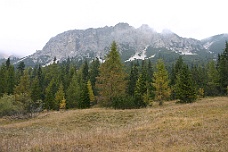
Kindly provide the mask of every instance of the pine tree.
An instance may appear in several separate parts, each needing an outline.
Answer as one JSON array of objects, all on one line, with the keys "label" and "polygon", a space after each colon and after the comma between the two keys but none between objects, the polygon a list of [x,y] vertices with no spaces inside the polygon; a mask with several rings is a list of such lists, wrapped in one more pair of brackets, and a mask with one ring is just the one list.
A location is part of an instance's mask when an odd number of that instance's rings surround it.
[{"label": "pine tree", "polygon": [[191,67],[191,73],[194,81],[193,81],[196,88],[198,89],[200,88],[205,90],[206,85],[208,80],[207,81],[208,77],[207,72],[204,66],[205,65],[195,65],[195,67],[194,65],[192,69]]},{"label": "pine tree", "polygon": [[228,42],[226,42],[224,51],[223,52],[220,56],[219,60],[218,61],[219,78],[220,88],[222,94],[226,94],[227,90],[228,82]]},{"label": "pine tree", "polygon": [[13,93],[18,94],[30,94],[30,81],[29,76],[27,71],[26,70],[24,75],[23,73],[23,75],[20,79],[19,86],[18,84],[15,88],[15,92]]},{"label": "pine tree", "polygon": [[97,57],[95,61],[94,59],[92,63],[91,63],[89,72],[91,84],[93,89],[94,94],[97,95],[97,91],[95,87],[96,79],[97,76],[98,78],[99,72],[100,63],[98,58]]},{"label": "pine tree", "polygon": [[40,87],[39,80],[38,76],[37,75],[33,81],[31,89],[31,98],[33,102],[37,102],[37,101],[42,99],[42,88]]},{"label": "pine tree", "polygon": [[15,96],[15,100],[21,102],[23,104],[24,108],[24,109],[28,111],[30,107],[31,99],[30,94],[31,96],[30,85],[30,80],[29,76],[28,71],[25,70],[23,73],[23,76],[20,77],[20,79],[19,83],[15,88],[14,92]]},{"label": "pine tree", "polygon": [[135,91],[136,105],[139,107],[145,107],[146,105],[146,101],[143,100],[149,98],[149,97],[146,98],[144,97],[148,96],[148,79],[146,61],[143,60],[142,62],[141,73],[138,78],[138,79],[136,83]]},{"label": "pine tree", "polygon": [[183,65],[183,66],[179,74],[178,74],[176,87],[177,97],[180,101],[180,103],[190,103],[195,101],[196,99],[196,89],[194,85],[193,80],[187,65]]},{"label": "pine tree", "polygon": [[155,89],[155,100],[158,101],[159,101],[159,105],[162,105],[164,100],[165,100],[169,99],[171,91],[169,85],[168,73],[165,67],[164,63],[162,59],[159,59],[157,62],[155,72],[154,71],[153,85]]},{"label": "pine tree", "polygon": [[55,94],[57,91],[57,84],[55,80],[56,79],[52,79],[48,86],[47,87],[45,91],[45,99],[44,104],[45,102],[45,108],[49,110],[57,110],[59,106],[59,103],[56,103],[55,100]]},{"label": "pine tree", "polygon": [[82,72],[81,70],[82,74],[82,81],[83,83],[87,83],[87,82],[89,78],[89,69],[87,61],[84,61],[84,63],[81,68]]},{"label": "pine tree", "polygon": [[172,64],[172,69],[170,79],[171,79],[170,83],[171,87],[171,99],[173,99],[173,100],[177,98],[176,96],[175,87],[178,75],[184,64],[184,62],[181,55],[180,57],[179,55],[179,57],[175,64],[173,66]]},{"label": "pine tree", "polygon": [[131,66],[131,70],[129,78],[128,87],[128,93],[130,96],[134,96],[135,93],[136,83],[138,79],[139,75],[138,65],[137,67],[135,63],[134,65]]},{"label": "pine tree", "polygon": [[205,94],[208,96],[214,96],[219,94],[219,76],[217,68],[216,70],[216,65],[215,60],[214,62],[213,60],[209,62],[207,66],[207,78],[208,76],[207,86],[205,90]]},{"label": "pine tree", "polygon": [[135,91],[134,95],[135,93],[136,104],[138,108],[143,107],[147,106],[146,105],[146,102],[144,102],[144,98],[146,94],[147,96],[147,84],[145,75],[141,74],[140,74],[138,79],[136,83]]},{"label": "pine tree", "polygon": [[45,93],[44,84],[44,76],[43,71],[41,65],[38,66],[37,77],[39,82],[39,86],[41,90],[40,96],[41,94],[41,100],[45,101],[44,100]]},{"label": "pine tree", "polygon": [[10,63],[10,58],[8,58],[6,62],[6,67],[8,70],[11,64]]},{"label": "pine tree", "polygon": [[25,67],[25,63],[23,61],[19,63],[17,67],[18,73],[18,78],[24,74]]},{"label": "pine tree", "polygon": [[[45,68],[43,72],[44,72],[43,85],[46,87],[49,85],[52,80],[56,82],[57,84],[55,85],[59,85],[59,82],[61,78],[60,75],[61,75],[60,66],[54,62],[54,63],[46,67]],[[42,70],[41,72],[41,77],[42,75]]]},{"label": "pine tree", "polygon": [[111,46],[111,51],[110,51],[105,59],[105,61],[100,67],[100,75],[97,79],[97,83],[96,83],[99,93],[99,103],[104,106],[108,106],[117,105],[113,102],[117,100],[115,99],[125,95],[126,89],[126,79],[125,81],[126,75],[124,71],[123,66],[123,65],[121,62],[120,56],[118,51],[117,50],[117,45],[114,41]]},{"label": "pine tree", "polygon": [[153,72],[154,72],[152,65],[151,60],[149,60],[147,68],[147,80],[148,84],[147,82],[148,87],[147,85],[148,89],[147,88],[148,92],[149,98],[154,98],[154,89],[152,84],[153,80],[152,81],[153,76]]},{"label": "pine tree", "polygon": [[88,108],[90,107],[90,98],[88,89],[87,84],[83,83],[81,86],[80,99],[79,105],[77,106],[81,109]]},{"label": "pine tree", "polygon": [[15,85],[15,73],[14,66],[13,65],[9,65],[7,73],[7,91],[8,95],[13,94]]},{"label": "pine tree", "polygon": [[71,108],[75,108],[78,107],[78,103],[80,102],[80,97],[81,91],[80,86],[78,81],[78,77],[76,73],[74,73],[72,79],[70,83],[70,85],[67,90],[66,95],[66,107],[67,109]]},{"label": "pine tree", "polygon": [[61,80],[63,83],[64,88],[64,92],[66,92],[68,87],[69,87],[71,79],[72,79],[71,70],[71,64],[70,59],[68,56],[67,61],[64,61],[62,62],[61,71],[62,69],[61,74]]},{"label": "pine tree", "polygon": [[6,93],[7,93],[7,69],[5,64],[1,64],[3,65],[0,67],[0,97],[4,96],[2,95]]}]

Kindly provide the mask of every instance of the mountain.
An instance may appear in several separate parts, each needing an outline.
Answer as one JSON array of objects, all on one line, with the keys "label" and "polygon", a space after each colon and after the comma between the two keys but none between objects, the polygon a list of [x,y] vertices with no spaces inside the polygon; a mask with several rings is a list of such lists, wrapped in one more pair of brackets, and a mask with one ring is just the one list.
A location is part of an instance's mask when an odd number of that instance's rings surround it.
[{"label": "mountain", "polygon": [[61,33],[56,36],[51,38],[42,49],[37,51],[33,54],[29,56],[23,58],[15,62],[24,61],[26,65],[30,65],[32,66],[35,64],[47,65],[53,62],[54,57],[60,62],[67,59],[68,57],[80,60],[84,58],[91,59],[97,57],[103,59],[109,50],[111,44],[114,40],[118,43],[118,48],[121,54],[122,60],[126,62],[136,59],[144,59],[148,58],[155,59],[164,56],[170,58],[175,58],[180,55],[185,55],[193,60],[197,59],[199,60],[207,58],[212,58],[216,57],[218,53],[222,51],[221,49],[225,46],[224,41],[228,38],[227,35],[220,35],[212,37],[202,40],[202,41],[190,38],[185,38],[181,37],[174,33],[168,30],[164,30],[162,33],[158,33],[147,25],[143,25],[139,28],[135,28],[126,23],[118,23],[117,25],[108,27],[108,26],[101,28],[91,28],[84,30],[72,30]]},{"label": "mountain", "polygon": [[219,34],[221,35],[217,35],[201,40],[201,41],[203,45],[209,52],[217,54],[222,52],[223,51],[225,46],[225,42],[228,41],[228,34]]}]

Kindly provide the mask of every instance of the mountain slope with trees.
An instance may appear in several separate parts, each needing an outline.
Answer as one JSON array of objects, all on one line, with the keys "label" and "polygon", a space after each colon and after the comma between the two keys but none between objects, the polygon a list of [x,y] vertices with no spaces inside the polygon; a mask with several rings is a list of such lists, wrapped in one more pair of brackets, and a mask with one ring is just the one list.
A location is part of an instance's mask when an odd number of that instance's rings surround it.
[{"label": "mountain slope with trees", "polygon": [[89,63],[87,60],[77,61],[68,59],[60,63],[54,59],[53,64],[43,67],[39,65],[32,68],[26,68],[25,62],[21,61],[15,69],[11,63],[10,58],[0,66],[0,116],[9,115],[32,114],[37,111],[45,110],[78,109],[89,108],[94,105],[104,107],[125,109],[140,108],[154,104],[152,103],[158,101],[162,104],[166,100],[176,100],[185,103],[194,102],[197,98],[201,98],[207,96],[216,96],[227,95],[228,85],[228,43],[225,43],[225,48],[223,52],[219,54],[216,62],[212,60],[206,63],[198,63],[186,64],[181,56],[176,60],[175,64],[170,65],[164,62],[161,57],[154,65],[150,60],[139,60],[133,61],[129,64],[121,62],[120,56],[117,43],[113,42],[107,55],[104,62],[100,63],[98,58]]}]

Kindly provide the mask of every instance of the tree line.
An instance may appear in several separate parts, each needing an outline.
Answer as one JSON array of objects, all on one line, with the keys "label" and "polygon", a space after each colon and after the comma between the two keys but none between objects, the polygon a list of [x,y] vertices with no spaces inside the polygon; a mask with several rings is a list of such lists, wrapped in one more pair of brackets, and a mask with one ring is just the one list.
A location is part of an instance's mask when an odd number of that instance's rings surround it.
[{"label": "tree line", "polygon": [[173,65],[169,65],[160,58],[154,65],[150,60],[134,61],[127,65],[122,64],[117,45],[114,41],[111,46],[110,51],[105,58],[105,62],[101,63],[98,58],[90,62],[86,60],[82,61],[76,63],[69,58],[61,63],[56,63],[55,58],[52,65],[44,67],[38,65],[33,68],[30,67],[26,68],[24,62],[21,62],[15,67],[11,64],[9,59],[0,66],[0,116],[5,115],[10,115],[20,113],[31,113],[37,110],[82,109],[97,105],[103,107],[111,107],[116,109],[137,108],[142,108],[152,104],[155,101],[161,105],[168,100],[176,100],[181,103],[189,103],[193,102],[198,98],[209,96],[219,96],[227,94],[228,87],[228,43],[226,42],[224,51],[218,55],[218,60],[212,60],[207,63],[198,65],[187,65],[180,56]]}]

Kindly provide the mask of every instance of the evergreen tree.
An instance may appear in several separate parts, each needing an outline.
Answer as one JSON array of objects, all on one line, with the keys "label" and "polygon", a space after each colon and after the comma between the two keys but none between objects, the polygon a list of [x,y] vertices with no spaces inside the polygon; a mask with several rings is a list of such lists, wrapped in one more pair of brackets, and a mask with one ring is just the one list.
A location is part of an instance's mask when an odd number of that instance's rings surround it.
[{"label": "evergreen tree", "polygon": [[153,69],[151,60],[149,60],[148,62],[147,71],[148,79],[151,83],[152,81],[153,73]]},{"label": "evergreen tree", "polygon": [[25,67],[25,63],[23,61],[19,63],[17,67],[18,73],[19,71],[19,76],[22,76],[24,73]]},{"label": "evergreen tree", "polygon": [[137,80],[138,80],[139,74],[138,66],[135,64],[131,66],[131,70],[129,78],[128,87],[128,93],[130,96],[134,96],[136,84]]},{"label": "evergreen tree", "polygon": [[215,96],[219,94],[219,77],[218,70],[216,68],[216,64],[213,60],[209,62],[207,68],[208,69],[207,72],[208,81],[207,82],[207,86],[205,90],[205,94],[209,96]]},{"label": "evergreen tree", "polygon": [[45,91],[45,99],[44,104],[45,102],[45,108],[49,110],[57,110],[59,106],[59,103],[56,103],[55,100],[55,94],[57,91],[57,84],[55,80],[56,79],[52,79],[48,86],[47,87]]},{"label": "evergreen tree", "polygon": [[84,61],[84,64],[83,64],[81,69],[82,71],[81,70],[82,74],[82,81],[83,83],[87,83],[87,82],[89,78],[89,69],[87,61]]},{"label": "evergreen tree", "polygon": [[6,93],[7,93],[7,69],[5,64],[1,64],[3,65],[0,67],[0,97],[4,96],[2,95]]},{"label": "evergreen tree", "polygon": [[10,58],[8,58],[6,62],[6,67],[8,70],[11,64],[10,63]]},{"label": "evergreen tree", "polygon": [[64,92],[66,92],[68,87],[69,87],[71,79],[72,79],[71,70],[71,64],[69,56],[67,60],[68,61],[63,61],[62,63],[61,80],[63,83],[64,88]]},{"label": "evergreen tree", "polygon": [[40,84],[41,87],[42,85],[43,77],[41,65],[39,65],[38,68],[37,74]]},{"label": "evergreen tree", "polygon": [[13,94],[15,85],[15,73],[14,66],[13,65],[9,65],[7,73],[8,77],[7,75],[7,91],[8,95]]},{"label": "evergreen tree", "polygon": [[177,82],[176,83],[177,79],[177,78],[179,74],[179,73],[182,68],[184,64],[182,57],[183,56],[179,56],[178,60],[176,61],[175,65],[172,65],[172,69],[170,79],[171,79],[170,83],[171,87],[171,99],[176,99],[177,97],[176,98],[175,86]]},{"label": "evergreen tree", "polygon": [[204,65],[196,65],[192,68],[191,69],[191,73],[194,81],[193,81],[197,90],[200,88],[205,90],[206,85],[208,80],[206,79],[208,79],[207,76],[207,72],[204,66]]},{"label": "evergreen tree", "polygon": [[80,99],[78,100],[77,107],[81,109],[84,108],[89,108],[90,106],[90,102],[89,93],[87,85],[89,78],[88,65],[87,61],[84,61],[84,62],[80,68],[79,72],[77,73],[79,77],[78,81],[80,89]]},{"label": "evergreen tree", "polygon": [[144,98],[147,94],[147,85],[146,76],[142,74],[140,74],[138,79],[136,83],[135,91],[135,95],[136,103],[134,103],[138,106],[136,107],[145,107],[146,105],[146,101],[145,103]]},{"label": "evergreen tree", "polygon": [[154,89],[152,84],[153,80],[152,81],[153,75],[153,71],[154,73],[153,69],[152,64],[150,59],[147,66],[147,93],[148,91],[147,95],[148,93],[148,98],[154,99],[153,98],[155,97],[154,93]]},{"label": "evergreen tree", "polygon": [[80,109],[89,108],[90,106],[90,98],[88,89],[87,84],[83,83],[81,87],[80,101],[78,106]]},{"label": "evergreen tree", "polygon": [[139,76],[137,81],[136,84],[135,92],[136,104],[139,107],[145,107],[146,105],[146,101],[143,100],[148,98],[148,77],[147,72],[146,61],[143,60],[142,62],[141,73]]},{"label": "evergreen tree", "polygon": [[20,102],[24,105],[24,109],[28,111],[30,107],[31,99],[30,94],[31,96],[30,85],[30,80],[29,76],[28,71],[26,71],[22,74],[24,75],[20,77],[20,79],[19,83],[15,88],[14,92],[15,96],[15,100]]},{"label": "evergreen tree", "polygon": [[117,105],[113,102],[117,100],[115,99],[125,95],[126,89],[126,79],[125,81],[126,75],[124,71],[123,66],[123,65],[121,62],[120,56],[118,51],[117,50],[117,45],[114,41],[111,46],[111,50],[108,54],[106,58],[104,63],[100,65],[100,75],[97,79],[97,83],[96,84],[99,91],[99,103],[105,106],[108,106]]},{"label": "evergreen tree", "polygon": [[[60,75],[61,75],[60,66],[54,62],[54,63],[44,68],[44,71],[41,71],[41,75],[40,76],[42,76],[42,72],[44,72],[43,76],[44,75],[43,85],[46,87],[49,85],[52,80],[56,82],[57,84],[55,85],[59,85],[59,82],[61,78]],[[39,77],[41,78],[43,77]]]},{"label": "evergreen tree", "polygon": [[226,42],[224,51],[223,52],[220,56],[219,60],[218,61],[219,78],[220,88],[222,94],[226,94],[227,90],[228,82],[228,42]]},{"label": "evergreen tree", "polygon": [[93,89],[94,94],[97,95],[97,91],[95,87],[96,79],[97,76],[98,78],[99,72],[100,63],[98,58],[97,57],[95,61],[94,59],[92,63],[91,63],[89,72],[91,84]]},{"label": "evergreen tree", "polygon": [[33,102],[37,102],[38,100],[42,100],[42,88],[40,87],[39,80],[39,79],[37,75],[33,81],[31,89],[31,98]]},{"label": "evergreen tree", "polygon": [[30,78],[29,77],[31,76],[28,75],[28,71],[25,71],[23,75],[20,79],[20,80],[19,84],[15,87],[15,92],[13,93],[20,94],[30,94]]},{"label": "evergreen tree", "polygon": [[181,70],[179,74],[178,74],[176,87],[177,97],[180,101],[180,103],[190,103],[195,101],[196,99],[196,90],[194,85],[193,80],[187,65],[184,65]]},{"label": "evergreen tree", "polygon": [[159,101],[159,105],[162,105],[164,100],[165,100],[169,99],[171,91],[169,85],[168,73],[165,67],[164,63],[162,59],[159,59],[157,62],[155,72],[154,71],[153,85],[155,89],[155,100],[158,101]]},{"label": "evergreen tree", "polygon": [[66,107],[67,109],[71,108],[75,108],[78,107],[78,103],[80,102],[80,97],[81,91],[80,86],[78,81],[78,77],[76,73],[74,73],[73,77],[70,83],[70,85],[67,90],[66,95]]},{"label": "evergreen tree", "polygon": [[37,72],[37,76],[39,84],[39,86],[41,90],[40,94],[41,96],[41,100],[44,100],[45,95],[44,82],[44,76],[43,71],[41,65],[39,65],[38,68]]},{"label": "evergreen tree", "polygon": [[179,57],[176,63],[175,64],[175,72],[176,74],[179,73],[179,72],[182,68],[184,64],[184,62],[182,56],[179,56]]}]

